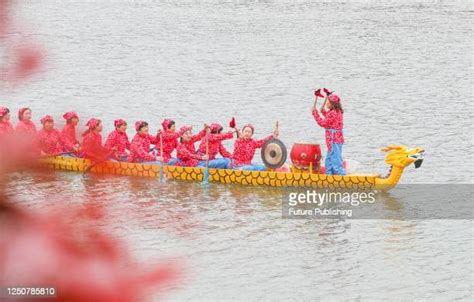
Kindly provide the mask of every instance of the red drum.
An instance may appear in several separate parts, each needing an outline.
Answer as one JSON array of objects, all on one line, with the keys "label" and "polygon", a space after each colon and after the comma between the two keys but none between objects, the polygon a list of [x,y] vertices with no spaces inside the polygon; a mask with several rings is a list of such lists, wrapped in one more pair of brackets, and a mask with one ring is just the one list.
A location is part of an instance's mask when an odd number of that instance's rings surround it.
[{"label": "red drum", "polygon": [[295,143],[292,147],[290,155],[291,160],[293,164],[297,169],[302,170],[309,170],[311,164],[313,168],[313,171],[318,172],[320,168],[321,154],[320,144],[299,143]]}]

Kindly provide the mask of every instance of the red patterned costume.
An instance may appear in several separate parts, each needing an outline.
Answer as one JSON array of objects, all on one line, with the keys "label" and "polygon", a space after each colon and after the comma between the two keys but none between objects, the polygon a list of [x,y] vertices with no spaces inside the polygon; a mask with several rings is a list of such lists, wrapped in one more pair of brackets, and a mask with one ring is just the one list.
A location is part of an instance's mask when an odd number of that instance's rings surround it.
[{"label": "red patterned costume", "polygon": [[4,121],[0,122],[0,135],[12,134],[14,131],[12,124],[8,121],[2,122]]},{"label": "red patterned costume", "polygon": [[[178,161],[176,165],[182,166],[193,167],[197,166],[202,159],[202,155],[196,153],[195,144],[198,141],[202,139],[206,136],[206,130],[204,129],[197,134],[192,136],[190,140],[186,142],[184,141],[178,144],[177,151],[177,157]],[[181,129],[183,133],[192,129],[189,127],[182,127]]]},{"label": "red patterned costume", "polygon": [[162,155],[164,162],[168,163],[172,158],[171,154],[178,145],[178,138],[181,137],[184,132],[182,130],[178,131],[173,131],[169,130],[169,125],[173,121],[169,119],[165,119],[162,124],[163,128],[163,132],[160,134],[161,136],[163,148],[163,153],[160,149],[161,142],[159,140],[157,144],[158,155]]},{"label": "red patterned costume", "polygon": [[[222,141],[233,138],[233,132],[228,132],[226,133],[210,133],[207,138],[202,140],[198,150],[199,154],[206,154],[206,149],[208,144],[208,150],[209,160],[213,160],[216,159],[216,155],[220,153],[222,157],[227,158],[232,158],[232,154],[227,151],[223,145]],[[211,132],[218,132],[222,127],[221,125],[212,123],[210,127]]]},{"label": "red patterned costume", "polygon": [[24,120],[19,121],[15,128],[15,132],[22,135],[25,135],[33,137],[36,135],[37,131],[35,124],[32,121],[28,120]]},{"label": "red patterned costume", "polygon": [[25,111],[30,110],[29,108],[21,108],[18,113],[18,117],[19,121],[15,128],[15,132],[23,137],[24,135],[28,139],[34,138],[36,136],[37,130],[35,125],[31,120],[27,120],[23,119],[23,114],[24,116]]},{"label": "red patterned costume", "polygon": [[312,113],[318,125],[325,128],[326,142],[328,151],[325,162],[325,173],[329,175],[344,175],[346,174],[343,162],[342,151],[344,142],[343,131],[343,111],[341,105],[341,99],[336,95],[332,93],[328,93],[327,89],[325,89],[327,96],[327,100],[329,100],[332,108],[330,111],[322,110],[321,114],[324,116],[324,120],[319,114],[316,108],[314,109]]},{"label": "red patterned costume", "polygon": [[76,130],[75,126],[70,121],[74,118],[79,118],[76,112],[68,112],[63,115],[63,117],[67,122],[62,131],[61,130],[63,136],[68,142],[71,146],[76,146],[80,145],[80,144],[76,136]]},{"label": "red patterned costume", "polygon": [[[323,110],[321,112],[324,117],[324,119],[320,116],[317,110],[313,110],[312,114],[319,126],[320,126],[326,129],[326,142],[329,153],[331,150],[332,142],[331,138],[334,137],[334,143],[343,144],[344,142],[343,132],[341,131],[343,128],[343,113],[334,109],[329,111]],[[334,135],[331,135],[331,130],[327,129],[334,129],[339,131],[334,131]]]},{"label": "red patterned costume", "polygon": [[94,130],[101,122],[99,119],[91,118],[87,123],[88,130],[83,134],[83,157],[87,159],[98,160],[102,160],[106,157],[109,152],[102,145],[102,135]]},{"label": "red patterned costume", "polygon": [[[4,120],[0,121],[0,135],[2,136],[10,134],[12,134],[14,131],[12,124],[8,121],[2,121]],[[8,114],[10,112],[8,108],[4,107],[0,107],[0,118],[2,118]]]},{"label": "red patterned costume", "polygon": [[114,123],[116,129],[109,134],[104,147],[111,151],[114,148],[116,148],[111,157],[118,160],[124,158],[128,156],[126,150],[130,150],[130,142],[127,133],[117,130],[123,125],[127,123],[123,120],[116,120]]},{"label": "red patterned costume", "polygon": [[158,144],[159,142],[158,136],[154,136],[147,133],[139,132],[141,126],[143,122],[138,120],[135,125],[137,133],[132,140],[130,147],[130,151],[129,162],[151,162],[157,160],[156,156],[150,154],[150,144]]},{"label": "red patterned costume", "polygon": [[[72,149],[72,146],[68,145],[67,141],[66,141],[58,130],[54,128],[50,130],[48,130],[44,129],[39,130],[37,134],[35,144],[42,152],[50,155],[54,154],[58,154]],[[47,115],[40,120],[43,125],[47,122],[54,122],[53,117]]]},{"label": "red patterned costume", "polygon": [[[257,148],[261,148],[266,142],[273,138],[273,135],[272,135],[260,140],[256,140],[252,138],[238,138],[234,145],[234,154],[233,152],[234,165],[237,167],[247,165],[251,165],[255,152]],[[250,127],[253,133],[254,129],[252,125],[248,124],[241,128]]]}]

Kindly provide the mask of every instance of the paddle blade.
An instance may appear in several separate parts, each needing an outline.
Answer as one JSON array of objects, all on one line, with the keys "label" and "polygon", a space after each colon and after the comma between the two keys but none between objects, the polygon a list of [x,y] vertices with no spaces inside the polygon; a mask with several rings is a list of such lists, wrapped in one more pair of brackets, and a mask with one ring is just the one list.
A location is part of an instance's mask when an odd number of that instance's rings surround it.
[{"label": "paddle blade", "polygon": [[235,128],[236,124],[235,121],[235,117],[232,117],[231,122],[230,120],[229,127],[231,128]]},{"label": "paddle blade", "polygon": [[163,166],[161,162],[160,164],[159,174],[160,182],[163,183],[165,182],[165,179],[163,171]]},{"label": "paddle blade", "polygon": [[205,169],[204,170],[204,174],[202,183],[204,184],[208,184],[209,182],[209,172],[207,168]]}]

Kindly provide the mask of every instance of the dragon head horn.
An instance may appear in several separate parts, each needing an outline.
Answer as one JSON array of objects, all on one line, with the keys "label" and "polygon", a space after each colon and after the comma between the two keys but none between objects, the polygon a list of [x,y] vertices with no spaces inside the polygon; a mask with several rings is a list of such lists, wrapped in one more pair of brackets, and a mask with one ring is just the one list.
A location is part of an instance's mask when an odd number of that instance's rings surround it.
[{"label": "dragon head horn", "polygon": [[389,152],[394,150],[398,150],[405,149],[408,147],[401,145],[391,145],[387,147],[381,149],[381,151],[385,152]]}]

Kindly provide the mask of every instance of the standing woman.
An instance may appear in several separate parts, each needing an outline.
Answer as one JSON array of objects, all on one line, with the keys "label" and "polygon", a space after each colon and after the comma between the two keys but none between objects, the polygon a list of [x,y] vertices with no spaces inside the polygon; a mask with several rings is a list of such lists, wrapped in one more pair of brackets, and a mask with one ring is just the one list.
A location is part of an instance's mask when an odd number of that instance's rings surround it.
[{"label": "standing woman", "polygon": [[115,130],[109,134],[104,147],[111,151],[115,148],[115,151],[112,152],[111,158],[120,161],[128,161],[128,157],[130,153],[130,144],[129,139],[126,132],[127,128],[127,124],[125,120],[119,119],[114,121]]},{"label": "standing woman", "polygon": [[172,157],[171,153],[173,152],[178,145],[178,138],[183,135],[182,129],[178,132],[176,132],[176,126],[175,121],[169,119],[165,119],[162,123],[163,130],[161,136],[162,143],[160,142],[156,143],[159,145],[163,144],[163,150],[159,150],[158,154],[162,156],[165,163],[172,165],[176,163],[177,159]]},{"label": "standing woman", "polygon": [[328,152],[325,162],[326,175],[345,175],[346,173],[343,166],[342,149],[344,143],[343,130],[343,109],[341,105],[341,101],[339,97],[333,93],[329,92],[325,89],[327,96],[321,108],[321,113],[323,117],[320,116],[316,106],[317,96],[321,96],[319,88],[315,93],[315,102],[312,111],[313,116],[319,126],[325,128],[326,143]]},{"label": "standing woman", "polygon": [[39,130],[36,137],[35,146],[40,150],[42,155],[53,155],[60,154],[71,148],[72,148],[62,136],[60,132],[54,126],[54,120],[52,116],[46,115],[40,120],[43,128]]},{"label": "standing woman", "polygon": [[80,143],[76,137],[76,126],[77,126],[79,122],[79,118],[77,113],[72,111],[64,114],[63,117],[66,121],[66,124],[62,130],[62,134],[64,138],[68,141],[69,144],[78,148],[80,147]]},{"label": "standing woman", "polygon": [[156,156],[150,153],[150,145],[159,143],[159,133],[155,136],[150,135],[149,132],[148,123],[144,121],[137,121],[135,124],[135,128],[137,132],[132,141],[130,147],[130,155],[128,159],[130,163],[131,162],[149,163],[158,164],[163,161],[163,156]]},{"label": "standing woman", "polygon": [[87,129],[82,135],[83,137],[83,155],[85,159],[99,160],[99,161],[103,160],[110,154],[108,150],[102,146],[102,137],[101,133],[102,129],[102,123],[100,119],[92,118],[86,123]]},{"label": "standing woman", "polygon": [[[210,126],[210,132],[206,138],[202,139],[198,151],[198,153],[202,155],[207,154],[209,155],[209,159],[219,168],[230,169],[231,167],[231,162],[232,154],[229,153],[223,145],[222,141],[234,138],[233,137],[233,131],[222,133],[223,128],[220,124],[216,123],[212,123]],[[222,158],[216,158],[216,154],[221,154]],[[237,133],[235,129],[234,130]]]},{"label": "standing woman", "polygon": [[8,108],[4,107],[0,107],[0,136],[8,135],[13,133],[14,130],[12,125],[10,122],[10,111]]},{"label": "standing woman", "polygon": [[252,161],[255,154],[256,149],[261,147],[268,141],[273,138],[277,138],[279,135],[278,128],[276,128],[273,134],[265,138],[260,140],[256,140],[252,138],[254,131],[254,127],[250,124],[246,124],[242,129],[242,131],[239,137],[236,141],[234,145],[234,150],[233,157],[235,169],[241,170],[260,171],[265,171],[265,166],[261,164],[253,164]]},{"label": "standing woman", "polygon": [[31,139],[32,139],[36,136],[37,130],[35,125],[31,120],[32,115],[31,114],[31,109],[29,108],[24,107],[24,108],[19,109],[18,116],[19,121],[15,128],[16,133],[20,134],[21,136],[25,136]]}]

